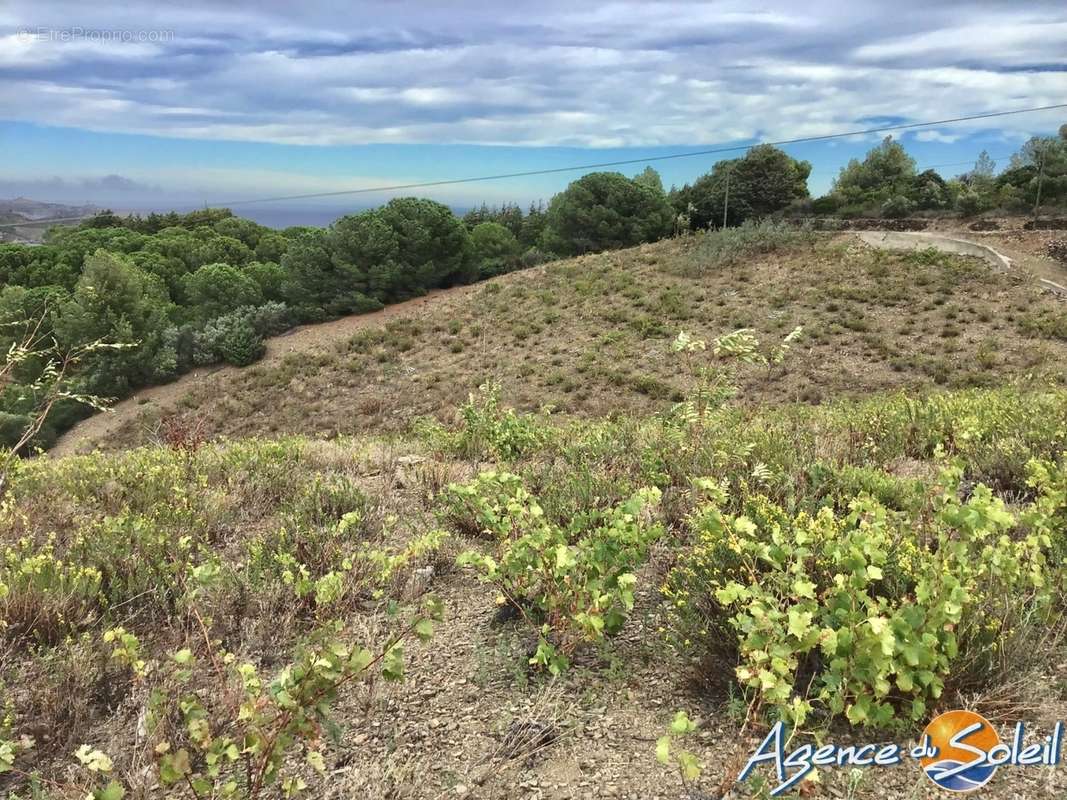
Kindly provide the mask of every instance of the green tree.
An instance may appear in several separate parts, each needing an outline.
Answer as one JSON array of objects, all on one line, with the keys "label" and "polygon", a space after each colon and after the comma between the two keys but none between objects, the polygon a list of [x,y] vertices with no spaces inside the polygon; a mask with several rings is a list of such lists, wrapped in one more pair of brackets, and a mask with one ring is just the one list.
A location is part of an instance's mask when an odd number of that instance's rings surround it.
[{"label": "green tree", "polygon": [[1000,204],[1000,194],[995,176],[996,164],[984,149],[979,155],[972,170],[960,176],[958,184],[949,184],[950,191],[955,187],[954,204],[956,209],[966,215],[975,214],[992,208]]},{"label": "green tree", "polygon": [[974,167],[968,175],[973,179],[981,178],[984,179],[991,179],[995,176],[996,163],[984,148],[980,153],[975,163]]},{"label": "green tree", "polygon": [[283,287],[286,279],[286,272],[278,263],[254,261],[244,267],[244,271],[258,286],[264,300],[269,301],[280,301],[284,299]]},{"label": "green tree", "polygon": [[240,240],[229,236],[217,235],[212,231],[208,238],[195,250],[194,261],[196,267],[216,263],[224,263],[236,266],[241,266],[252,259],[252,250]]},{"label": "green tree", "polygon": [[907,195],[907,199],[914,207],[919,209],[934,210],[947,208],[951,203],[951,195],[946,182],[936,171],[929,169],[917,175],[912,181],[911,187]]},{"label": "green tree", "polygon": [[541,240],[546,221],[546,213],[542,201],[536,204],[532,203],[523,220],[522,227],[517,237],[522,249],[528,249],[537,245]]},{"label": "green tree", "polygon": [[649,165],[643,171],[632,179],[637,184],[648,188],[659,193],[663,193],[664,189],[661,177],[657,171]]},{"label": "green tree", "polygon": [[261,236],[269,230],[251,220],[238,217],[229,217],[214,223],[213,228],[218,234],[239,240],[248,248],[253,250],[257,247]]},{"label": "green tree", "polygon": [[479,269],[480,276],[484,278],[509,272],[516,267],[520,246],[515,236],[502,224],[495,222],[483,222],[474,227],[470,233],[473,257]]},{"label": "green tree", "polygon": [[255,247],[255,255],[256,259],[262,262],[267,262],[280,263],[282,257],[288,248],[289,240],[284,236],[275,232],[272,231],[268,232],[264,232],[260,237]]},{"label": "green tree", "polygon": [[1055,205],[1067,203],[1067,139],[1057,137],[1031,137],[1012,158],[1009,167],[998,179],[998,186],[1009,186],[1016,189],[1021,199],[1027,206],[1042,205]]},{"label": "green tree", "polygon": [[4,345],[0,355],[0,499],[4,495],[8,472],[15,459],[30,445],[49,447],[55,438],[55,416],[62,411],[69,417],[76,414],[79,407],[105,408],[105,400],[82,393],[76,374],[81,363],[92,353],[115,348],[102,342],[89,342],[66,349],[59,344],[52,329],[53,311],[51,307],[42,307],[35,310],[35,317],[13,317],[12,309],[0,310],[0,339]]},{"label": "green tree", "polygon": [[322,318],[334,312],[328,308],[337,298],[339,285],[326,243],[326,234],[321,230],[314,233],[302,234],[293,240],[282,258],[281,266],[287,276],[281,288],[286,300],[305,320]]},{"label": "green tree", "polygon": [[135,387],[170,378],[176,371],[176,354],[169,334],[175,309],[160,278],[144,272],[120,255],[101,250],[86,258],[85,268],[75,288],[72,299],[64,305],[55,323],[56,336],[62,348],[69,350],[88,342],[137,345],[128,349],[94,351],[87,356],[82,366],[89,393],[110,396],[123,396]]},{"label": "green tree", "polygon": [[915,161],[898,142],[887,136],[882,143],[868,151],[863,161],[852,159],[840,172],[832,187],[832,192],[840,197],[843,204],[880,204],[896,196],[908,196],[916,173]]},{"label": "green tree", "polygon": [[566,190],[555,196],[549,205],[542,243],[548,251],[564,256],[624,247],[659,239],[670,234],[673,213],[664,193],[643,185],[614,172],[594,172],[586,175],[571,183]]},{"label": "green tree", "polygon": [[184,278],[184,288],[186,301],[197,318],[204,320],[215,318],[242,306],[256,306],[263,302],[263,297],[260,287],[251,276],[239,268],[223,263],[206,264]]},{"label": "green tree", "polygon": [[389,302],[415,296],[431,289],[477,279],[477,268],[471,258],[469,237],[465,226],[448,207],[430,200],[415,198],[397,198],[381,208],[341,218],[331,227],[324,243],[330,257],[340,292],[353,292],[361,304],[368,296],[377,302]]},{"label": "green tree", "polygon": [[785,208],[794,201],[808,196],[807,181],[811,168],[810,162],[795,160],[783,151],[771,145],[760,145],[749,149],[743,158],[717,162],[711,171],[700,178],[692,185],[675,192],[673,202],[677,213],[686,215],[695,230],[721,225],[725,213],[727,225],[737,225],[751,218],[761,218]]},{"label": "green tree", "polygon": [[378,209],[342,217],[331,226],[327,239],[327,243],[337,285],[336,294],[350,299],[357,306],[363,305],[369,296],[381,302],[390,298],[395,294],[399,280],[400,243],[398,233]]},{"label": "green tree", "polygon": [[424,293],[429,289],[469,282],[477,278],[477,268],[470,257],[470,244],[466,228],[447,206],[428,199],[414,198],[396,198],[379,210],[383,220],[395,232],[397,244],[396,262],[398,270],[391,299],[402,299]]}]

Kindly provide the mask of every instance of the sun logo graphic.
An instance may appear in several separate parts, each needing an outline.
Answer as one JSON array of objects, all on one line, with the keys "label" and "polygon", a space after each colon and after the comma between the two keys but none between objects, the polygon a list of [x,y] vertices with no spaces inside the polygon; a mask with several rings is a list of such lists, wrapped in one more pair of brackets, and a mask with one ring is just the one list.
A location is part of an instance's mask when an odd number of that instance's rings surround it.
[{"label": "sun logo graphic", "polygon": [[922,746],[926,755],[919,760],[926,775],[940,788],[961,793],[974,791],[986,785],[992,778],[1002,760],[990,751],[1003,749],[999,736],[990,723],[980,715],[969,711],[953,710],[942,714],[933,719],[924,730]]}]

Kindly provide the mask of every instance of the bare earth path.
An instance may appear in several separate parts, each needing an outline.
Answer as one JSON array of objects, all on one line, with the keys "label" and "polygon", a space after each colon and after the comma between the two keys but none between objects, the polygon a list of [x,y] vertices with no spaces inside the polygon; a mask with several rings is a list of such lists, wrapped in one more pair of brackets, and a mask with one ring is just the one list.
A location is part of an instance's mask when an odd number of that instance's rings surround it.
[{"label": "bare earth path", "polygon": [[[180,398],[195,386],[241,370],[237,366],[216,365],[193,370],[170,383],[141,390],[113,406],[109,412],[96,414],[79,423],[62,435],[49,451],[52,456],[58,457],[82,452],[85,444],[106,440],[110,433],[137,416],[143,405],[150,402],[165,408],[174,408]],[[300,327],[266,341],[266,352],[258,364],[269,365],[295,353],[309,352],[335,341],[348,338],[360,329],[381,325],[393,319],[420,315],[431,304],[447,298],[459,298],[479,287],[475,284],[434,291],[422,297],[387,306],[379,311],[346,317],[328,322]]]}]

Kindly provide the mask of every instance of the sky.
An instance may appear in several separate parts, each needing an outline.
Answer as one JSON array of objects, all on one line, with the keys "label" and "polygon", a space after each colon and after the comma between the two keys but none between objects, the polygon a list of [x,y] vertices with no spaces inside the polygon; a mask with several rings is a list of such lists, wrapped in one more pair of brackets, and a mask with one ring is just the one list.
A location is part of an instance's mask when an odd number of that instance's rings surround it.
[{"label": "sky", "polygon": [[[239,214],[273,207],[237,203],[249,199],[581,165],[1067,102],[1067,2],[852,0],[848,2],[560,2],[516,3],[450,2],[200,2],[64,2],[0,0],[0,196],[145,209],[230,204]],[[951,175],[964,171],[983,148],[1002,166],[1028,136],[1053,133],[1067,118],[1063,110],[919,129],[899,136],[920,165]],[[463,208],[485,202],[546,200],[583,172],[566,173],[409,191]],[[808,185],[814,195],[825,193],[841,166],[878,142],[870,135],[784,148],[815,165]],[[724,154],[654,163],[668,186],[693,181]],[[309,208],[357,209],[388,200],[389,192],[307,202]],[[634,175],[643,163],[619,169]]]}]

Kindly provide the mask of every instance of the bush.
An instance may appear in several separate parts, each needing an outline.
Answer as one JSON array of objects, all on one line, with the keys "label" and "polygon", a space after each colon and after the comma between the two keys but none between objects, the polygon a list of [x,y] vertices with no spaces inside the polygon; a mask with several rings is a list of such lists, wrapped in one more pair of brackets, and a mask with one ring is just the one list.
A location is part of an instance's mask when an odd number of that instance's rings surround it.
[{"label": "bush", "polygon": [[23,414],[14,414],[0,411],[0,450],[14,447],[21,439],[23,435],[30,427],[32,423],[30,416]]},{"label": "bush", "polygon": [[826,195],[812,201],[812,212],[819,215],[832,215],[839,209],[839,199],[833,195]]},{"label": "bush", "polygon": [[449,452],[471,459],[493,458],[506,461],[513,460],[545,444],[549,439],[549,431],[530,415],[519,415],[513,409],[501,407],[499,385],[491,382],[480,386],[477,394],[471,393],[461,410],[463,426],[453,433],[432,422],[422,421],[422,432],[436,444]]},{"label": "bush", "polygon": [[531,247],[524,252],[520,258],[520,266],[523,268],[529,268],[552,260],[552,255],[541,250],[536,247]]},{"label": "bush", "polygon": [[698,272],[709,267],[729,266],[757,255],[810,244],[815,240],[815,235],[808,227],[798,227],[782,222],[764,221],[760,222],[747,222],[739,226],[707,232],[702,238],[691,259],[692,268]]},{"label": "bush", "polygon": [[883,203],[881,207],[881,215],[888,218],[901,218],[906,217],[915,210],[916,206],[915,202],[904,196],[900,195],[896,195]]},{"label": "bush", "polygon": [[660,502],[659,490],[642,489],[625,502],[606,511],[597,525],[567,530],[547,520],[541,507],[512,474],[487,472],[468,485],[448,488],[452,502],[477,507],[477,519],[498,545],[494,556],[468,551],[459,557],[458,564],[476,567],[484,580],[495,584],[505,601],[519,609],[527,621],[540,629],[539,645],[530,662],[557,674],[568,667],[570,656],[581,642],[597,642],[619,630],[633,606],[636,577],[630,572],[646,558],[649,546],[663,533],[662,527],[651,522],[647,513]]},{"label": "bush", "polygon": [[228,316],[219,318],[205,329],[205,335],[215,351],[221,359],[235,366],[247,366],[258,360],[265,351],[265,346],[262,338],[248,319],[242,316]]},{"label": "bush", "polygon": [[203,330],[192,334],[192,364],[207,365],[222,360],[237,366],[247,366],[260,358],[265,350],[263,338],[278,335],[292,326],[292,313],[285,304],[271,302],[258,307],[243,307],[210,322]]},{"label": "bush", "polygon": [[740,662],[735,674],[757,705],[800,726],[814,712],[826,721],[843,713],[851,723],[885,727],[900,713],[913,720],[921,720],[949,683],[989,681],[995,662],[1021,626],[1032,631],[1052,614],[1051,587],[1058,583],[1048,562],[1056,516],[1063,514],[1064,496],[1048,492],[1049,470],[1032,468],[1032,479],[1045,499],[1014,514],[985,485],[976,486],[966,501],[959,500],[961,470],[946,471],[931,519],[922,513],[895,515],[871,497],[858,496],[842,516],[825,507],[815,514],[790,515],[782,507],[757,496],[747,501],[744,514],[730,516],[718,510],[725,497],[713,486],[703,486],[710,498],[691,518],[697,542],[670,574],[665,592],[673,604],[674,637],[684,652],[707,656],[717,642],[736,650]]}]

